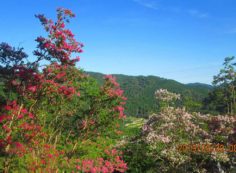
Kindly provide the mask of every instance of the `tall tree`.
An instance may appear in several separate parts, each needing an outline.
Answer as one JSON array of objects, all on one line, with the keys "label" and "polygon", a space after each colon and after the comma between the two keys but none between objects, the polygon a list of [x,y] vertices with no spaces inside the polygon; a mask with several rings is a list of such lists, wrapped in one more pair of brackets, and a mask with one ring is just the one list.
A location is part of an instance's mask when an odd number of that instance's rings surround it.
[{"label": "tall tree", "polygon": [[[219,99],[226,104],[226,112],[224,113],[233,114],[236,112],[236,95],[235,91],[236,87],[236,71],[235,67],[236,67],[235,57],[233,56],[231,57],[226,57],[223,64],[223,67],[217,75],[215,76],[214,77],[212,84],[216,87],[218,91],[221,90],[223,94],[218,95],[217,98],[218,96],[222,97]],[[213,94],[217,92],[214,92],[210,94]]]}]

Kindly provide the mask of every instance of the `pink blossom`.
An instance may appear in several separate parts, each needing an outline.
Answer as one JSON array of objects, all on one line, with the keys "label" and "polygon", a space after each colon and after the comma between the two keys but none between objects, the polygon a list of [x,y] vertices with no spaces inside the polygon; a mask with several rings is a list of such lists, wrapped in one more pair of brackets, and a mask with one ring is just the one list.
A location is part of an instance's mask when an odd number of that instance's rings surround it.
[{"label": "pink blossom", "polygon": [[37,88],[36,86],[30,86],[29,85],[28,90],[32,92],[36,92]]},{"label": "pink blossom", "polygon": [[18,119],[22,119],[24,117],[23,114],[19,114],[17,117]]},{"label": "pink blossom", "polygon": [[6,115],[1,115],[0,118],[0,124],[5,118],[6,120]]},{"label": "pink blossom", "polygon": [[103,166],[102,169],[102,173],[109,173],[109,171],[107,167]]},{"label": "pink blossom", "polygon": [[22,148],[24,146],[19,142],[15,142],[15,146],[18,148]]},{"label": "pink blossom", "polygon": [[33,119],[34,117],[35,116],[31,113],[28,114],[29,118]]},{"label": "pink blossom", "polygon": [[97,171],[98,170],[94,167],[92,168],[91,168],[90,172],[92,173],[96,173]]}]

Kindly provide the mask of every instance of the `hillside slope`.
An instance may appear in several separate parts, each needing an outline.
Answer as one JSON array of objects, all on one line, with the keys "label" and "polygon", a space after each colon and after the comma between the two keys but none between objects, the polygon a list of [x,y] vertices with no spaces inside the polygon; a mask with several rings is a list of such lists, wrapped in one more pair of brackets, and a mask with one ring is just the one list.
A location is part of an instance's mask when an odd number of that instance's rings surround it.
[{"label": "hillside slope", "polygon": [[[208,93],[211,89],[211,86],[209,85],[197,83],[191,84],[183,84],[176,81],[162,78],[155,76],[130,76],[126,75],[114,74],[121,87],[124,91],[126,97],[128,97],[126,107],[126,111],[127,115],[136,116],[142,116],[140,117],[146,116],[152,112],[159,110],[157,102],[154,96],[154,92],[158,89],[163,88],[176,93],[180,93],[182,97],[182,101],[178,104],[186,106],[191,111],[197,110],[201,107],[201,103],[202,99],[206,97]],[[103,82],[103,73],[87,72],[90,75],[97,79],[100,84]]]}]

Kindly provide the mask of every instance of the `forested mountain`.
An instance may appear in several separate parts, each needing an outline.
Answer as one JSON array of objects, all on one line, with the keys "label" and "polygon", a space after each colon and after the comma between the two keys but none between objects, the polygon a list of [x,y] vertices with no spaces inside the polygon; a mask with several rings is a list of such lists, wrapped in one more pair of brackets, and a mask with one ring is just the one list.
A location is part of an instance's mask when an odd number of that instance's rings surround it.
[{"label": "forested mountain", "polygon": [[[201,107],[202,100],[207,96],[212,87],[210,85],[198,83],[190,84],[183,84],[176,81],[162,78],[155,76],[131,76],[118,74],[114,74],[114,75],[124,91],[125,96],[128,97],[126,107],[126,111],[127,115],[136,116],[146,116],[151,113],[159,110],[157,102],[154,96],[154,93],[156,90],[161,88],[169,90],[169,91],[181,94],[183,100],[177,104],[184,105],[188,110],[195,111],[199,110]],[[99,73],[91,72],[86,72],[90,75],[97,79],[99,83],[103,83],[103,74]]]}]

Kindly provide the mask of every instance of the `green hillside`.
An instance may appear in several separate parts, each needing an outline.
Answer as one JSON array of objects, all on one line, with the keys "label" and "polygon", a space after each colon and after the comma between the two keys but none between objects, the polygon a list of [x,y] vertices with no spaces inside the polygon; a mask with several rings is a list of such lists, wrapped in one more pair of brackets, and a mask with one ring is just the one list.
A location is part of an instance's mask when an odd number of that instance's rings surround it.
[{"label": "green hillside", "polygon": [[[172,92],[178,93],[182,95],[182,101],[177,104],[184,105],[188,110],[193,111],[201,109],[201,103],[202,99],[206,97],[208,93],[211,89],[211,86],[209,85],[199,83],[189,84],[183,84],[176,81],[162,78],[155,76],[132,76],[116,74],[114,75],[124,91],[126,97],[128,97],[126,108],[127,115],[136,116],[142,116],[140,117],[146,116],[151,113],[159,110],[157,102],[154,97],[154,93],[156,90],[161,88],[166,89]],[[103,74],[99,73],[91,72],[86,72],[90,75],[97,79],[99,83],[103,83]]]}]

